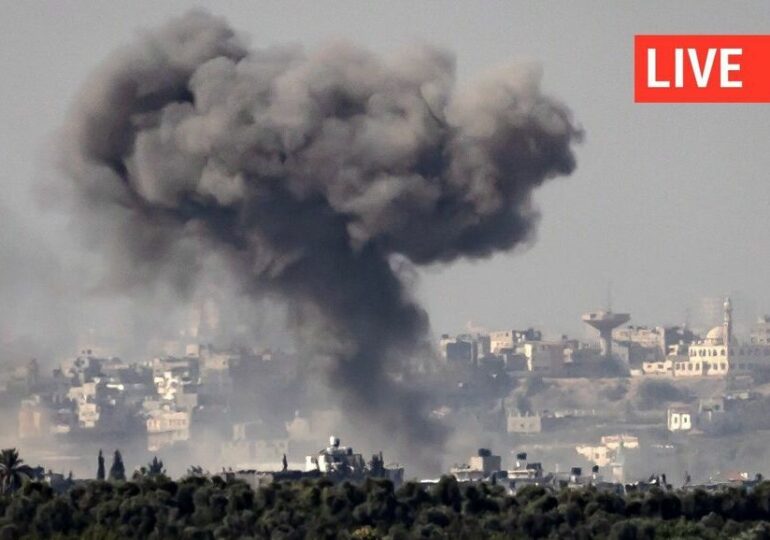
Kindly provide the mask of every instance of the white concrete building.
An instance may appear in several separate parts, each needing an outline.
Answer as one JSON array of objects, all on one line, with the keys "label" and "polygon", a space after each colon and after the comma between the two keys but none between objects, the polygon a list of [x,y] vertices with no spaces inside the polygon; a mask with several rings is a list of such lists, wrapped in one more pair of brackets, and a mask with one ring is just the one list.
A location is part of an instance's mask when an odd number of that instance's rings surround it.
[{"label": "white concrete building", "polygon": [[685,406],[672,406],[667,411],[667,429],[672,432],[683,431],[690,431],[693,427],[693,418],[694,416],[690,408]]},{"label": "white concrete building", "polygon": [[644,362],[642,366],[642,374],[647,375],[658,375],[684,378],[695,377],[724,377],[730,374],[750,374],[760,368],[770,368],[770,344],[763,343],[756,333],[752,335],[751,343],[741,344],[733,334],[732,305],[728,297],[723,304],[723,324],[710,329],[703,340],[687,345],[675,345],[670,347],[666,359],[662,361]]},{"label": "white concrete building", "polygon": [[701,342],[690,345],[687,359],[675,363],[674,376],[686,376],[690,375],[725,376],[730,369],[728,349],[737,344],[726,325],[712,328]]},{"label": "white concrete building", "polygon": [[146,422],[146,426],[148,433],[156,433],[176,431],[184,431],[189,430],[190,424],[190,413],[186,411],[179,411],[167,409],[159,409],[149,413]]},{"label": "white concrete building", "polygon": [[471,481],[480,481],[491,476],[492,474],[502,470],[502,464],[500,455],[493,455],[490,450],[483,448],[478,450],[477,455],[470,457],[468,464],[458,465],[450,468],[450,472],[457,480],[462,482]]},{"label": "white concrete building", "polygon": [[340,439],[334,436],[330,436],[330,445],[315,455],[307,455],[305,461],[305,471],[312,471],[317,470],[323,473],[341,472],[348,473],[361,473],[365,468],[365,462],[361,454],[354,453],[352,447],[340,446]]},{"label": "white concrete building", "polygon": [[612,330],[612,340],[619,345],[620,349],[624,350],[629,363],[638,365],[639,362],[649,362],[662,360],[666,354],[666,332],[664,327],[625,326],[616,328]]},{"label": "white concrete building", "polygon": [[617,460],[619,454],[627,450],[635,450],[639,448],[639,441],[638,437],[627,434],[603,435],[599,445],[579,445],[575,447],[576,452],[582,456],[587,460],[600,467],[604,467],[609,465]]},{"label": "white concrete building", "polygon": [[469,465],[472,469],[481,471],[485,476],[489,476],[492,473],[501,470],[501,457],[498,455],[494,455],[487,449],[479,449],[479,450],[476,456],[471,456],[469,460]]},{"label": "white concrete building", "polygon": [[68,389],[67,396],[68,398],[77,404],[84,403],[95,400],[97,392],[97,382],[88,382],[78,386],[73,386]]},{"label": "white concrete building", "polygon": [[674,370],[674,360],[670,357],[660,361],[655,361],[643,362],[641,373],[642,375],[673,376]]},{"label": "white concrete building", "polygon": [[575,448],[576,452],[589,461],[600,467],[606,466],[612,462],[614,455],[614,451],[602,444],[603,445],[577,445]]},{"label": "white concrete building", "polygon": [[148,437],[148,443],[147,447],[149,451],[157,451],[175,442],[188,441],[190,437],[190,431],[191,415],[189,411],[180,411],[165,407],[158,409],[151,410],[147,413],[146,426]]},{"label": "white concrete building", "polygon": [[517,350],[525,356],[527,363],[527,370],[531,372],[545,374],[553,374],[559,372],[563,367],[565,363],[565,346],[563,342],[529,341],[520,345]]},{"label": "white concrete building", "polygon": [[630,449],[639,449],[639,440],[637,436],[626,434],[618,434],[616,435],[606,435],[601,437],[601,443],[614,451],[618,450],[619,448]]},{"label": "white concrete building", "polygon": [[77,414],[79,427],[85,429],[92,429],[97,426],[100,416],[100,411],[98,405],[92,402],[85,402],[83,403],[78,403]]},{"label": "white concrete building", "polygon": [[528,329],[523,331],[519,330],[510,330],[494,331],[489,334],[490,350],[491,354],[499,354],[502,350],[513,349],[519,344],[529,341],[538,341],[542,339],[541,332],[533,329]]},{"label": "white concrete building", "polygon": [[729,373],[744,374],[752,373],[759,368],[770,368],[770,344],[763,343],[754,335],[751,343],[743,344],[736,339],[733,333],[732,306],[728,297],[723,305],[724,315],[723,325],[712,328],[702,342],[689,346],[689,353],[691,370],[702,370],[704,376],[724,376]]}]

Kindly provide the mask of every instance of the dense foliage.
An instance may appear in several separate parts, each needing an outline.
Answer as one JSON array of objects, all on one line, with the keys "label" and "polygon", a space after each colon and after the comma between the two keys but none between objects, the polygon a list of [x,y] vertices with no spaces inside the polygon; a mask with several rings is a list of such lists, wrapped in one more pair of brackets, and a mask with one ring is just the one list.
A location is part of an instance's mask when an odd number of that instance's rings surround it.
[{"label": "dense foliage", "polygon": [[112,481],[121,481],[126,480],[125,469],[121,454],[119,450],[115,450],[113,458],[113,462],[109,472],[109,479]]},{"label": "dense foliage", "polygon": [[146,475],[127,482],[86,481],[59,495],[46,484],[27,481],[17,491],[0,496],[0,539],[29,538],[81,538],[92,539],[135,538],[330,538],[372,539],[377,538],[602,538],[635,539],[659,537],[696,538],[770,538],[770,487],[770,483],[763,483],[751,492],[738,488],[715,493],[653,490],[624,497],[590,488],[550,493],[539,487],[524,488],[515,497],[507,496],[498,485],[461,485],[448,476],[429,488],[410,482],[395,490],[388,480],[371,479],[359,486],[348,483],[334,484],[325,479],[274,483],[254,491],[243,482],[191,476],[176,482],[160,475]]},{"label": "dense foliage", "polygon": [[25,465],[18,452],[14,447],[0,451],[0,493],[8,493],[18,488],[22,483],[24,479],[32,476],[32,470],[29,466]]}]

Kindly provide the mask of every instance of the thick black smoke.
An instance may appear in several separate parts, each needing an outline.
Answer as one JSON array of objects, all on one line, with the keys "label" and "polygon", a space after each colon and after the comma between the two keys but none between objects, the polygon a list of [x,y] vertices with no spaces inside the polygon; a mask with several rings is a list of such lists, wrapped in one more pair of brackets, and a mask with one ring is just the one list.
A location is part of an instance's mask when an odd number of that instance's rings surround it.
[{"label": "thick black smoke", "polygon": [[350,408],[375,420],[382,431],[406,442],[434,442],[441,434],[424,418],[423,402],[393,383],[389,374],[424,341],[428,324],[425,312],[413,301],[394,268],[398,258],[420,265],[486,256],[525,241],[537,216],[530,193],[546,179],[571,172],[576,164],[570,147],[579,135],[565,106],[540,93],[537,73],[515,68],[497,71],[459,94],[454,91],[454,57],[445,51],[418,45],[396,56],[379,56],[347,43],[335,43],[308,53],[296,47],[249,50],[223,20],[196,11],[176,20],[111,56],[84,87],[65,131],[65,166],[85,204],[84,211],[98,218],[89,235],[110,256],[113,279],[122,286],[169,277],[182,291],[193,285],[202,253],[216,252],[230,262],[251,294],[277,294],[297,309],[301,330],[310,330],[330,364],[328,377]]}]

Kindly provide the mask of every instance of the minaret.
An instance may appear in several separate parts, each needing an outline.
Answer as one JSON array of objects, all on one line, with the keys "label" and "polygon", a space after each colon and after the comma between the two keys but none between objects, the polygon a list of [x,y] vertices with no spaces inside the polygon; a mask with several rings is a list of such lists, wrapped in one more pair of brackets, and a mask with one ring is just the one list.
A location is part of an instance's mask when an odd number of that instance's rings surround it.
[{"label": "minaret", "polygon": [[723,324],[724,330],[723,334],[725,342],[724,344],[729,353],[729,349],[732,342],[732,333],[733,329],[732,324],[732,306],[730,298],[726,297],[723,307],[724,309],[724,320]]}]

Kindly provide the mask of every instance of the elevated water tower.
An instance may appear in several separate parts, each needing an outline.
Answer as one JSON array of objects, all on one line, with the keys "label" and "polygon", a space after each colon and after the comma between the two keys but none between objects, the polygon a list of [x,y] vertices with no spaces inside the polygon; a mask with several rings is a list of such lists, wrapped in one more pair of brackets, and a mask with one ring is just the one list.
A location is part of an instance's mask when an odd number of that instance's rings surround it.
[{"label": "elevated water tower", "polygon": [[630,314],[626,313],[615,313],[608,310],[606,311],[598,311],[586,313],[582,315],[582,321],[591,326],[599,331],[600,339],[601,355],[611,359],[612,354],[612,330],[630,320]]}]

